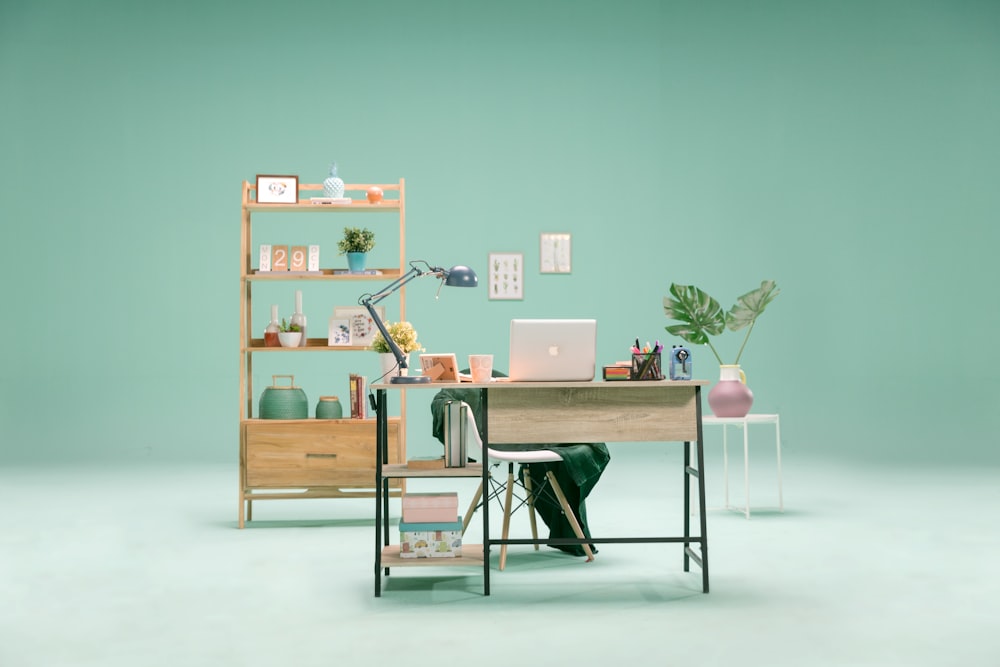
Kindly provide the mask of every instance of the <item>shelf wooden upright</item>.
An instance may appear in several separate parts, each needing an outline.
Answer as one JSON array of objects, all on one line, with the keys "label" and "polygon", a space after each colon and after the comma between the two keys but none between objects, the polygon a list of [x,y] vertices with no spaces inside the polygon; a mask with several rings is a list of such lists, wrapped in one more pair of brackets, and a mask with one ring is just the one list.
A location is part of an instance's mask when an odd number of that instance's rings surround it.
[{"label": "shelf wooden upright", "polygon": [[[345,194],[361,192],[362,196],[348,204],[313,204],[309,197],[322,195],[322,184],[299,184],[299,204],[256,203],[256,184],[244,180],[242,187],[240,306],[240,398],[239,421],[240,454],[238,527],[242,528],[252,517],[253,501],[310,498],[374,497],[376,449],[376,419],[261,419],[255,412],[255,403],[262,389],[253,387],[253,360],[256,355],[343,354],[373,354],[363,345],[328,346],[327,337],[308,338],[304,348],[265,347],[263,333],[266,323],[253,321],[253,285],[271,282],[322,283],[333,289],[366,281],[389,282],[402,276],[407,267],[405,248],[405,180],[394,183],[345,184]],[[273,213],[299,213],[344,222],[344,216],[398,216],[399,265],[379,268],[379,275],[340,274],[341,267],[323,266],[316,274],[257,272],[254,267],[253,217]],[[400,416],[389,421],[389,462],[406,462],[405,403],[400,405]],[[363,195],[372,185],[381,188],[386,196],[379,204],[370,204]],[[398,291],[400,320],[405,320],[405,287]],[[400,480],[392,485],[393,494],[400,494],[405,486]],[[358,369],[375,362],[358,355]],[[388,227],[379,232],[380,241],[391,237]]]}]

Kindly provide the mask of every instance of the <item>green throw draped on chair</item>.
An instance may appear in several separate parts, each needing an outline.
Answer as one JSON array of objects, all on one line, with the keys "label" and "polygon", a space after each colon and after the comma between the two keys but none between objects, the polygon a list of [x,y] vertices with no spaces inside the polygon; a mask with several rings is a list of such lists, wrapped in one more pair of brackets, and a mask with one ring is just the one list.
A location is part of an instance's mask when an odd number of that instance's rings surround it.
[{"label": "green throw draped on chair", "polygon": [[[520,466],[518,475],[522,482],[527,467],[534,488],[541,488],[546,484],[545,475],[550,469],[555,476],[576,516],[585,535],[590,538],[586,512],[585,499],[594,488],[610,460],[610,454],[606,445],[602,443],[527,444],[520,445],[490,445],[494,450],[546,449],[558,452],[564,461],[558,462],[535,463]],[[458,384],[440,390],[432,400],[431,408],[433,420],[432,435],[444,444],[444,406],[450,401],[463,401],[469,405],[481,434],[483,421],[480,389],[464,389]],[[566,538],[575,538],[575,534],[556,502],[536,502],[535,508],[549,529],[551,539]],[[552,545],[553,547],[574,555],[586,555],[581,545]],[[503,377],[502,373],[494,370],[494,377]],[[596,549],[591,545],[592,552],[597,553]]]}]

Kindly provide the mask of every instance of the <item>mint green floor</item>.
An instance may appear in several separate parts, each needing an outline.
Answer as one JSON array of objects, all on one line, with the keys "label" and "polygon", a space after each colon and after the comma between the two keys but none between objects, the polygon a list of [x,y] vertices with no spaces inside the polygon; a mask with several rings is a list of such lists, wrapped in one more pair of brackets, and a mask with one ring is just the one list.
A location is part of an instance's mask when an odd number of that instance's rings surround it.
[{"label": "mint green floor", "polygon": [[[868,467],[801,459],[785,451],[785,512],[758,510],[750,517],[719,510],[709,512],[711,594],[700,593],[700,573],[683,574],[677,545],[602,545],[596,561],[589,564],[546,548],[513,547],[506,572],[493,572],[491,597],[483,597],[478,569],[397,569],[385,580],[383,598],[373,598],[371,500],[258,502],[255,522],[243,531],[236,529],[236,466],[40,469],[0,470],[0,665],[11,667],[208,665],[429,665],[572,664],[619,664],[785,666],[1000,665],[1000,490],[996,470]],[[658,503],[660,521],[679,527],[680,449],[615,446],[611,465],[588,505],[594,533],[623,534],[649,530],[650,517],[640,511],[648,501]],[[777,504],[773,452],[755,452],[751,470],[755,506]],[[721,461],[711,451],[707,463],[710,505],[721,503]],[[457,489],[466,503],[473,489],[467,479]],[[514,529],[526,533],[526,517],[515,516]],[[742,475],[734,476],[734,496],[742,492]]]}]

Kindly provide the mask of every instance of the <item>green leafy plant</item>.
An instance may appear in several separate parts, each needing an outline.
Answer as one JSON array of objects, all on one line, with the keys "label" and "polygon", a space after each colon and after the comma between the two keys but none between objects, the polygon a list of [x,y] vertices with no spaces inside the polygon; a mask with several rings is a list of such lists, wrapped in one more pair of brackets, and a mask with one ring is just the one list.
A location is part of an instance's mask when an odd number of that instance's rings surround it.
[{"label": "green leafy plant", "polygon": [[[386,328],[392,339],[404,354],[416,351],[420,351],[424,348],[417,342],[417,333],[411,324],[406,321],[401,321],[387,324]],[[380,332],[376,332],[371,344],[371,349],[380,353],[388,353],[391,351],[385,339]]]},{"label": "green leafy plant", "polygon": [[741,296],[728,312],[724,311],[718,301],[702,290],[692,285],[671,284],[670,295],[663,298],[663,307],[666,316],[681,323],[665,327],[667,332],[693,344],[708,345],[721,366],[725,365],[709,337],[721,335],[726,329],[736,332],[745,328],[746,332],[733,364],[738,364],[757,318],[763,313],[766,307],[780,292],[773,280],[764,280],[760,287]]},{"label": "green leafy plant", "polygon": [[365,253],[371,251],[375,244],[375,237],[374,232],[366,228],[348,227],[344,227],[344,237],[338,241],[338,248],[341,254],[345,254],[351,252],[358,252]]},{"label": "green leafy plant", "polygon": [[279,332],[300,332],[301,328],[299,324],[294,323],[290,324],[283,318],[280,326],[279,327]]}]

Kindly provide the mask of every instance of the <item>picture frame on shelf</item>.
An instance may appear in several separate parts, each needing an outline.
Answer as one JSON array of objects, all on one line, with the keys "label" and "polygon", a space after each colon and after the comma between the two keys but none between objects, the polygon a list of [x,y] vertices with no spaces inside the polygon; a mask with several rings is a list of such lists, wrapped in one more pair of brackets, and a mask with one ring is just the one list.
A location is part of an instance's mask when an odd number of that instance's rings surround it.
[{"label": "picture frame on shelf", "polygon": [[[349,320],[351,339],[350,345],[367,347],[371,344],[378,330],[366,308],[362,306],[336,306],[334,310],[334,318]],[[385,322],[386,314],[385,306],[375,306],[376,312],[381,320]]]},{"label": "picture frame on shelf", "polygon": [[571,273],[571,233],[540,233],[540,273]]},{"label": "picture frame on shelf", "polygon": [[328,346],[332,347],[352,345],[351,324],[351,320],[347,318],[339,318],[335,316],[329,319]]},{"label": "picture frame on shelf", "polygon": [[489,272],[488,289],[488,299],[493,300],[523,300],[523,290],[524,268],[523,253],[490,253],[488,265]]},{"label": "picture frame on shelf", "polygon": [[257,174],[256,179],[256,202],[271,204],[297,204],[299,200],[298,193],[298,175],[263,175]]}]

